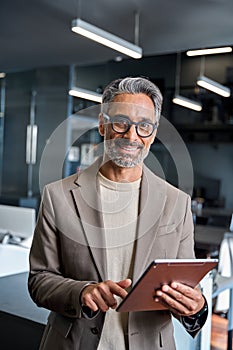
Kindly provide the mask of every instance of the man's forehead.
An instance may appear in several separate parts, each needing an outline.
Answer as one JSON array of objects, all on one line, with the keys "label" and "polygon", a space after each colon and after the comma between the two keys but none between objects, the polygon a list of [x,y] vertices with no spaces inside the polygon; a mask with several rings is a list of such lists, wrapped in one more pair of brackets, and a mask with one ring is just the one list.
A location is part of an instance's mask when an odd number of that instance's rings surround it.
[{"label": "man's forehead", "polygon": [[111,116],[117,114],[122,114],[127,116],[138,117],[148,118],[153,120],[155,116],[155,112],[154,108],[148,107],[139,103],[116,102],[115,102],[112,102],[108,104],[107,108],[108,112]]}]

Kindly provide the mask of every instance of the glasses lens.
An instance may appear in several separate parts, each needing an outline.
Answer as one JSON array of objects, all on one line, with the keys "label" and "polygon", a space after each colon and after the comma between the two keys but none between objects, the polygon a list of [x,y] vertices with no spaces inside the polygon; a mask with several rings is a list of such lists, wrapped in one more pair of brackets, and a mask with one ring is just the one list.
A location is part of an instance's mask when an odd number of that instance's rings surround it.
[{"label": "glasses lens", "polygon": [[112,118],[112,122],[113,130],[120,133],[124,133],[124,132],[128,131],[129,127],[129,123],[130,124],[128,119],[120,116],[119,116]]},{"label": "glasses lens", "polygon": [[138,130],[138,135],[143,137],[147,137],[151,135],[153,133],[154,129],[154,124],[147,122],[140,122],[139,124],[138,122],[137,132]]}]

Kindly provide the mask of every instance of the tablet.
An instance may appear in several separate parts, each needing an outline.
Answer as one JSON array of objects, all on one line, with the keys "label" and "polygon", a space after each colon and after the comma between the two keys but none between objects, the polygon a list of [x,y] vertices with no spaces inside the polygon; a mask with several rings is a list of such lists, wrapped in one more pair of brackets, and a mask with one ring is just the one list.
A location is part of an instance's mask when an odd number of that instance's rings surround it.
[{"label": "tablet", "polygon": [[156,310],[162,310],[167,308],[160,303],[154,301],[155,295],[155,290],[159,288],[164,284],[169,284],[174,281],[182,283],[192,287],[195,287],[201,281],[203,277],[217,265],[218,259],[159,259],[151,262],[150,264],[128,294],[117,307],[116,311],[121,312]]}]

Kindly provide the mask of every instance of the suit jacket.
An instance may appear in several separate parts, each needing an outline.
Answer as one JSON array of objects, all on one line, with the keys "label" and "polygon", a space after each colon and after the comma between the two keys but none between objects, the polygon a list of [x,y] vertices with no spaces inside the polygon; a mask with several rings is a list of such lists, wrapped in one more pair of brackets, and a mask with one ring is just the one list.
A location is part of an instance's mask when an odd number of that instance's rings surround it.
[{"label": "suit jacket", "polygon": [[[83,312],[80,302],[80,294],[83,288],[89,283],[108,279],[106,272],[106,261],[100,198],[96,176],[99,169],[100,159],[81,173],[50,184],[45,187],[30,254],[30,271],[28,284],[31,297],[37,305],[51,310],[40,348],[44,350],[62,349],[91,350],[97,349],[104,321],[105,314],[100,312],[94,317],[88,318]],[[136,248],[133,277],[134,284],[151,261],[160,258],[194,258],[193,226],[189,196],[153,174],[145,165],[143,171],[141,186],[137,232],[138,236]],[[174,350],[173,327],[169,310],[157,311],[135,312],[129,313],[128,330],[129,349],[134,350]]]}]

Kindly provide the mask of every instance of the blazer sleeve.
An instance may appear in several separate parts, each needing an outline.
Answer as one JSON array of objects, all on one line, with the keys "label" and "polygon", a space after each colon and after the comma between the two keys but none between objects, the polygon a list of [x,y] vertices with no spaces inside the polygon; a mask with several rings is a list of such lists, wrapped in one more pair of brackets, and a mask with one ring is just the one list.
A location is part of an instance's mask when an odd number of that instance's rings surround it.
[{"label": "blazer sleeve", "polygon": [[[191,258],[195,258],[194,247],[194,228],[191,207],[191,199],[189,195],[187,198],[186,211],[184,217],[183,224],[182,237],[178,254],[178,257],[185,258],[183,257]],[[208,304],[205,298],[205,304],[203,309],[203,313],[195,315],[191,317],[178,317],[174,315],[182,324],[188,333],[193,337],[195,337],[204,325],[206,321],[208,314]]]},{"label": "blazer sleeve", "polygon": [[80,295],[84,287],[93,281],[80,281],[64,277],[62,274],[62,268],[59,257],[60,256],[59,239],[54,217],[54,210],[49,191],[49,187],[45,186],[43,195],[33,239],[29,260],[30,264],[30,269],[28,281],[28,287],[31,298],[39,307],[43,307],[69,317],[78,318],[83,316],[82,308],[79,301],[80,299]]},{"label": "blazer sleeve", "polygon": [[195,258],[194,247],[194,227],[191,209],[191,200],[190,196],[187,195],[186,200],[186,207],[183,220],[182,227],[182,232],[181,239],[177,256],[177,258],[183,258],[181,259],[188,258]]}]

